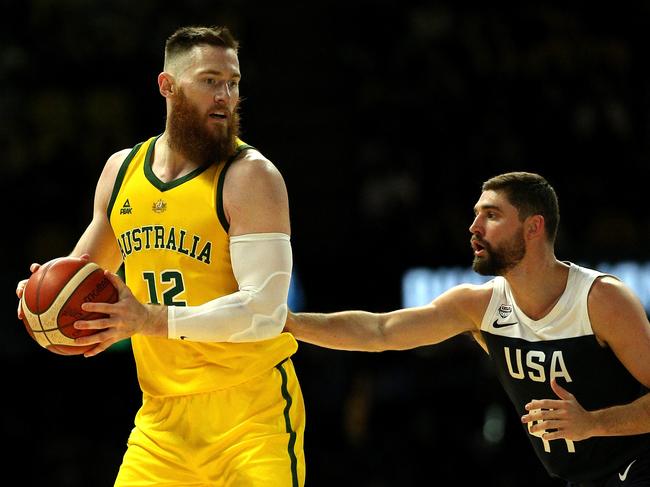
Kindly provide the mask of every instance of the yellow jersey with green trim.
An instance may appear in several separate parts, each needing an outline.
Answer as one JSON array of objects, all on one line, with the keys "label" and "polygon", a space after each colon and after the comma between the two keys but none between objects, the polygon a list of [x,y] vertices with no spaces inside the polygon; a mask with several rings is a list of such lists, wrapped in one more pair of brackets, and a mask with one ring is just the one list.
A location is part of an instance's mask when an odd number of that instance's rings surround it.
[{"label": "yellow jersey with green trim", "polygon": [[[239,290],[230,263],[228,225],[223,208],[222,191],[226,171],[235,158],[250,147],[238,139],[236,153],[228,161],[199,168],[172,182],[162,182],[152,171],[153,153],[158,136],[136,145],[123,162],[119,170],[108,207],[108,217],[123,257],[125,281],[137,299],[144,303],[161,304],[172,306],[195,306]],[[154,396],[171,396],[213,391],[242,383],[271,368],[297,351],[297,343],[291,334],[284,333],[264,341],[241,343],[192,342],[136,334],[131,338],[140,386],[144,393]]]}]

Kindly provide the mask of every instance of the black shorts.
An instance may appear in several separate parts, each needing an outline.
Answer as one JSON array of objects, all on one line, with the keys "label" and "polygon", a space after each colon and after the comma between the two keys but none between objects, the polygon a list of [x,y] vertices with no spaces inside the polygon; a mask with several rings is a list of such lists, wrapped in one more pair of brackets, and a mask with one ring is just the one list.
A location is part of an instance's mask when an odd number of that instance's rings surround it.
[{"label": "black shorts", "polygon": [[569,482],[566,487],[650,487],[650,450],[641,454],[635,458],[631,458],[629,462],[624,465],[617,471],[601,480],[583,483],[577,483]]}]

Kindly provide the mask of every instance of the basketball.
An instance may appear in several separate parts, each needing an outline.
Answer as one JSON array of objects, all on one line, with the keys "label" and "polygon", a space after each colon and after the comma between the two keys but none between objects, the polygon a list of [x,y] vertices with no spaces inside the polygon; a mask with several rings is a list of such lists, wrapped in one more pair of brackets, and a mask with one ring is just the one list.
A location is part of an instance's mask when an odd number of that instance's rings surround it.
[{"label": "basketball", "polygon": [[77,320],[89,320],[105,317],[102,313],[87,312],[81,309],[83,302],[116,302],[118,298],[117,290],[104,274],[104,270],[94,263],[75,257],[62,257],[47,262],[31,275],[24,289],[21,305],[24,316],[23,321],[29,334],[38,344],[52,352],[63,355],[79,355],[92,348],[96,345],[76,346],[73,339],[102,331],[100,330],[79,330],[72,327]]}]

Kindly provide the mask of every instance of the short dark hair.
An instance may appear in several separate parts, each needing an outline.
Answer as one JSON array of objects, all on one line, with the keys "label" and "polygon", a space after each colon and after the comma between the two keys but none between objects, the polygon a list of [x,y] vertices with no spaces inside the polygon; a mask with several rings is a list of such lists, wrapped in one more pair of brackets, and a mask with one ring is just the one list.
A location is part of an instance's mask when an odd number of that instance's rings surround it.
[{"label": "short dark hair", "polygon": [[211,46],[229,48],[236,50],[239,48],[239,43],[233,36],[227,27],[221,26],[213,26],[209,27],[201,26],[186,26],[178,29],[168,38],[165,44],[165,64],[167,65],[168,60],[178,55],[189,52],[194,46],[207,44]]},{"label": "short dark hair", "polygon": [[554,243],[558,229],[560,217],[558,199],[555,191],[545,178],[538,174],[525,172],[510,172],[493,177],[483,183],[482,187],[483,191],[491,190],[505,193],[509,201],[518,210],[520,222],[532,215],[539,215],[544,216],[547,238],[550,243]]}]

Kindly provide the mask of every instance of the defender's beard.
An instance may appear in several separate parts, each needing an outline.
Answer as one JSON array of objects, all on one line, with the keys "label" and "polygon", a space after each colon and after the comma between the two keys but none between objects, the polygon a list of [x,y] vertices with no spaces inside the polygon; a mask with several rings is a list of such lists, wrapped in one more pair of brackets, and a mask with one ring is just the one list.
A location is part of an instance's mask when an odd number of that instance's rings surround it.
[{"label": "defender's beard", "polygon": [[202,166],[220,162],[230,157],[234,152],[239,131],[239,122],[238,105],[229,116],[224,126],[217,125],[209,126],[205,115],[202,115],[186,96],[180,89],[170,112],[167,127],[169,144],[172,149],[181,153],[188,159]]},{"label": "defender's beard", "polygon": [[526,252],[523,228],[521,228],[511,239],[505,242],[497,248],[494,248],[488,243],[479,239],[480,244],[484,247],[486,256],[482,257],[475,256],[473,260],[472,267],[474,271],[481,275],[492,276],[503,275],[522,260]]}]

